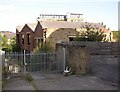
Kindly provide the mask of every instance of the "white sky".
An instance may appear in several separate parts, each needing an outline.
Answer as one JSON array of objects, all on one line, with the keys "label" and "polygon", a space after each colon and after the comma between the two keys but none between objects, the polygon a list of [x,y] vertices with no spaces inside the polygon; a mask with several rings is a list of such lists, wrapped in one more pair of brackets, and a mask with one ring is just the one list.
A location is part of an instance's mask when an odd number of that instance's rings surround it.
[{"label": "white sky", "polygon": [[87,2],[80,0],[0,0],[0,31],[11,31],[15,32],[16,30],[16,26],[19,25],[23,25],[26,23],[30,23],[36,21],[37,17],[42,13],[53,14],[65,14],[68,12],[77,13],[81,13],[83,14],[83,18],[87,21],[92,22],[103,22],[108,28],[109,26],[111,30],[118,30],[118,0],[95,0],[97,1],[89,0],[85,1]]}]

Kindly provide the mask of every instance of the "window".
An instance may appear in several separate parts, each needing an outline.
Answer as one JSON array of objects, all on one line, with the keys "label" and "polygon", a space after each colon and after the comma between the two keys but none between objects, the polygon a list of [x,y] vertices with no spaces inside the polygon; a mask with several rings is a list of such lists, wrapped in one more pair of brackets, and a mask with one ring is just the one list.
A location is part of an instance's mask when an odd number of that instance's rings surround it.
[{"label": "window", "polygon": [[29,46],[30,44],[30,34],[27,34],[28,44]]},{"label": "window", "polygon": [[22,33],[22,44],[24,44],[24,35]]},{"label": "window", "polygon": [[74,41],[74,38],[73,37],[69,37],[69,41]]},{"label": "window", "polygon": [[43,39],[38,39],[37,46],[41,46],[43,42]]},{"label": "window", "polygon": [[17,43],[19,43],[19,34],[17,34]]},{"label": "window", "polygon": [[38,39],[38,47],[40,44],[40,39]]}]

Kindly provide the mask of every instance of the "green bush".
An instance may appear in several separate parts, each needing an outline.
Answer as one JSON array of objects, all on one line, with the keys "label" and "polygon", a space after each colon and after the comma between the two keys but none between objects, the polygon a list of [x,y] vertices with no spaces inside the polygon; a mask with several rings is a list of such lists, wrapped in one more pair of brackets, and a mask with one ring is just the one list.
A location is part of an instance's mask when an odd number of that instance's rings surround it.
[{"label": "green bush", "polygon": [[43,44],[39,46],[34,49],[34,52],[53,52],[54,50],[49,41],[48,41],[44,43],[41,43]]},{"label": "green bush", "polygon": [[81,34],[81,36],[77,36],[75,39],[75,41],[107,41],[105,37],[107,36],[102,32],[100,31],[95,32],[94,30],[87,30],[86,32]]},{"label": "green bush", "polygon": [[25,74],[25,80],[29,82],[32,82],[34,80],[31,75],[27,74]]}]

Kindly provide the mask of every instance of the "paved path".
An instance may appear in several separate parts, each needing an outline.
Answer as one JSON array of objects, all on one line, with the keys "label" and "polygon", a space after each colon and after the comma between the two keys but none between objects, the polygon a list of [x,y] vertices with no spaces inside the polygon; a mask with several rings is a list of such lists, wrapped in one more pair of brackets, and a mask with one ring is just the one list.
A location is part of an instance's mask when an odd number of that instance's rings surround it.
[{"label": "paved path", "polygon": [[87,75],[89,76],[74,76],[76,75],[67,76],[67,77],[61,74],[53,74],[37,73],[31,73],[31,74],[35,80],[35,83],[40,90],[116,90],[119,88],[116,86],[114,86],[110,83],[95,76]]},{"label": "paved path", "polygon": [[[118,88],[118,86],[112,84],[112,82],[115,83],[118,81],[118,66],[117,68],[118,63],[118,59],[114,57],[108,56],[96,56],[90,59],[92,59],[91,63],[92,69],[92,70],[95,74],[96,75],[81,76],[77,76],[73,75],[69,76],[66,77],[61,74],[57,73],[42,73],[38,72],[34,73],[30,73],[31,76],[35,79],[35,83],[38,89],[43,90],[117,90]],[[20,78],[16,78],[14,79],[8,80],[8,83],[6,85],[5,90],[34,90],[34,88],[28,83]],[[103,78],[105,79],[100,79]],[[111,58],[108,58],[109,57]]]},{"label": "paved path", "polygon": [[[61,74],[57,73],[42,73],[39,72],[35,73],[30,73],[30,75],[34,78],[34,82],[37,87],[37,89],[42,90],[117,90],[118,88],[117,86],[113,86],[110,82],[103,80],[98,77],[90,75],[84,76],[74,76],[76,75],[67,76],[67,77]],[[12,79],[8,80],[4,90],[34,90],[34,89],[31,85],[31,84],[20,78],[14,78],[16,79]]]},{"label": "paved path", "polygon": [[34,90],[34,89],[31,85],[31,84],[24,80],[20,78],[15,78],[13,79],[7,80],[7,84],[5,86],[4,90]]}]

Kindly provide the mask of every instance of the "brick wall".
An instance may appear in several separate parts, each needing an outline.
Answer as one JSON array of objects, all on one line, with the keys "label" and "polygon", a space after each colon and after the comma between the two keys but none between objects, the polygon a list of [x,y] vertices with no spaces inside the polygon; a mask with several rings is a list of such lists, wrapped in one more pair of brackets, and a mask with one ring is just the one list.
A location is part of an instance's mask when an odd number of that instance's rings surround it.
[{"label": "brick wall", "polygon": [[[30,51],[34,51],[33,50],[36,46],[36,42],[35,38],[43,38],[43,31],[41,26],[38,21],[38,25],[37,23],[35,30],[29,29],[31,28],[27,25],[26,24],[20,32],[17,31],[19,30],[16,30],[16,38],[17,36],[16,40],[18,41],[17,33],[19,36],[19,43],[17,42],[22,50]],[[28,43],[28,39],[27,34],[30,34],[30,46]],[[22,44],[22,33],[24,36],[24,44]]]},{"label": "brick wall", "polygon": [[[21,33],[20,38],[21,36],[20,41],[20,45],[21,43],[20,48],[25,50],[30,51],[33,49],[33,44],[32,46],[33,42],[33,31],[26,25],[25,25],[21,32],[19,33]],[[30,34],[30,45],[28,45],[28,41],[27,34]],[[22,37],[21,37],[23,33],[24,37],[24,45],[22,42]]]}]

